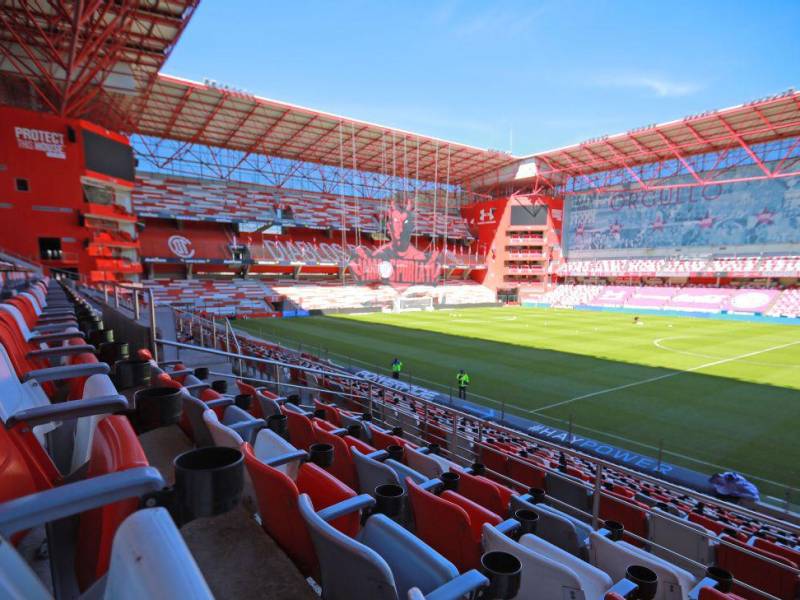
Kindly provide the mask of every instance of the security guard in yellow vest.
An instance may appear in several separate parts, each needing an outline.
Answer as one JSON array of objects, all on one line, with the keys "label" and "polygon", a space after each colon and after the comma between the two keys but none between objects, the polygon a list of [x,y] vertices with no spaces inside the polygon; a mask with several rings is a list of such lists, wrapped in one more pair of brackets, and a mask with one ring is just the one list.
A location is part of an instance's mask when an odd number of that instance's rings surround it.
[{"label": "security guard in yellow vest", "polygon": [[400,375],[402,371],[403,367],[403,363],[396,356],[391,364],[392,372],[392,377],[395,379],[400,379]]},{"label": "security guard in yellow vest", "polygon": [[470,383],[470,378],[464,369],[460,369],[457,375],[458,390],[459,398],[466,399],[466,390]]}]

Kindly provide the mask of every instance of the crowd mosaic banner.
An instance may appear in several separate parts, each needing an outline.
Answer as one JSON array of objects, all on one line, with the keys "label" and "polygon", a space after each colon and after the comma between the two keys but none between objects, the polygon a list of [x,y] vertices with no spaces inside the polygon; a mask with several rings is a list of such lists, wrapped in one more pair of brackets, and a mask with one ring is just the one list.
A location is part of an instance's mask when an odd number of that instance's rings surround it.
[{"label": "crowd mosaic banner", "polygon": [[[677,248],[718,249],[723,248],[729,253],[754,251],[754,247],[767,246],[776,252],[790,250],[800,243],[800,176],[731,183],[680,187],[650,191],[634,191],[622,190],[598,193],[583,193],[568,196],[566,203],[566,244],[570,258],[596,255],[598,251],[616,251],[615,256],[635,255],[637,249],[661,249],[660,254],[668,254]],[[732,178],[736,177],[737,168],[727,174]]]}]

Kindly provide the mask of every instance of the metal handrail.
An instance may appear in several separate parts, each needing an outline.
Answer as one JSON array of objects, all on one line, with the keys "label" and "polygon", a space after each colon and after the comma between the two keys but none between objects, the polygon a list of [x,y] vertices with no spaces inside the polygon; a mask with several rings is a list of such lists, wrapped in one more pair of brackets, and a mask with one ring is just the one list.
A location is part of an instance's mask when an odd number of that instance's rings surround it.
[{"label": "metal handrail", "polygon": [[[311,373],[325,377],[338,378],[361,383],[383,391],[391,395],[399,394],[425,406],[430,405],[449,414],[452,419],[459,419],[477,423],[503,434],[527,440],[531,443],[575,457],[587,463],[601,466],[666,488],[678,493],[692,497],[701,502],[714,506],[718,506],[738,515],[759,520],[777,527],[800,534],[800,526],[759,512],[712,497],[702,493],[626,467],[622,465],[532,436],[492,421],[488,421],[476,416],[448,406],[444,406],[411,393],[400,392],[384,385],[346,372],[309,367],[277,360],[224,352],[206,348],[202,348],[204,352],[252,363],[273,365]],[[156,340],[160,343],[186,349],[201,349],[194,345],[177,343],[167,340]],[[289,353],[296,352],[276,345]],[[393,406],[393,410],[400,410],[398,406]]]}]

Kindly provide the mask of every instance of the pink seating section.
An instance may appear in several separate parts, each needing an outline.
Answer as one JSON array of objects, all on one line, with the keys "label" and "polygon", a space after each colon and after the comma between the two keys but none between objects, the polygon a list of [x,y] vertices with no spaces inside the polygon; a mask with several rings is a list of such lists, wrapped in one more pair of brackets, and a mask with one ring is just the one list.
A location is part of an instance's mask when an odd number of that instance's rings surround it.
[{"label": "pink seating section", "polygon": [[689,258],[631,259],[568,260],[560,265],[557,275],[564,276],[616,277],[627,276],[659,277],[666,276],[715,276],[720,275],[730,277],[736,276],[743,277],[785,276],[797,277],[800,272],[800,256],[771,256],[765,257],[750,256],[744,257]]},{"label": "pink seating section", "polygon": [[[285,210],[290,207],[294,226],[317,229],[340,229],[344,213],[346,228],[379,231],[382,213],[386,207],[379,200],[348,197],[342,198],[335,194],[281,188],[252,184],[200,179],[190,179],[149,174],[139,174],[131,196],[137,216],[227,223],[236,222],[249,222],[268,223],[276,219],[276,209],[282,208],[284,221],[289,220]],[[435,214],[430,206],[420,206],[417,211],[416,233],[427,235],[446,235],[453,239],[469,237],[466,222],[458,215]]]},{"label": "pink seating section", "polygon": [[687,286],[681,287],[562,284],[550,291],[536,295],[529,295],[523,299],[527,302],[546,304],[557,307],[592,306],[637,309],[649,309],[717,313],[723,311],[746,314],[764,314],[770,316],[797,317],[800,313],[800,290],[794,289],[785,290],[754,288],[730,288]]}]

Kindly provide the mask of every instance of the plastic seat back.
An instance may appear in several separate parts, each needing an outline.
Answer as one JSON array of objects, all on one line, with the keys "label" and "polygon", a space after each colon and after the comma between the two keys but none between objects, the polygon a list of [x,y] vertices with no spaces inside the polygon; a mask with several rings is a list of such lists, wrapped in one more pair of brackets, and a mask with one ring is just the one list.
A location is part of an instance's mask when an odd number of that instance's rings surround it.
[{"label": "plastic seat back", "polygon": [[472,534],[470,519],[466,511],[453,503],[421,488],[408,477],[406,483],[416,526],[416,533],[423,541],[454,564],[461,573],[477,566],[480,555],[479,543]]},{"label": "plastic seat back", "polygon": [[623,541],[615,542],[594,531],[590,537],[590,563],[608,574],[613,580],[617,581],[625,577],[627,567],[635,564],[647,567],[654,571],[658,576],[658,589],[654,600],[687,600],[689,592],[696,582],[696,577],[671,563]]},{"label": "plastic seat back", "polygon": [[441,464],[433,455],[425,454],[413,448],[406,448],[405,455],[406,462],[409,467],[431,479],[438,477],[449,469]]},{"label": "plastic seat back", "polygon": [[425,595],[459,575],[454,565],[413,534],[395,522],[383,515],[377,514],[370,517],[357,537],[358,541],[377,552],[387,563],[393,575],[398,597],[405,599],[411,587],[418,587]]},{"label": "plastic seat back", "polygon": [[[181,428],[194,442],[197,447],[202,448],[214,445],[214,440],[203,418],[203,414],[208,410],[206,403],[192,395],[184,389],[181,394],[181,402],[182,406],[181,417]],[[180,387],[180,383],[174,382],[174,387]]]},{"label": "plastic seat back", "polygon": [[509,511],[509,505],[512,494],[511,490],[485,477],[475,475],[468,473],[462,469],[459,468],[450,470],[455,470],[460,476],[460,481],[458,491],[461,495],[479,504],[485,508],[501,516],[506,516]]},{"label": "plastic seat back", "polygon": [[244,441],[238,433],[226,425],[220,422],[215,412],[208,408],[203,414],[203,420],[210,433],[215,445],[236,449],[240,448]]},{"label": "plastic seat back", "polygon": [[[483,526],[483,551],[501,551],[509,553],[518,558],[522,564],[522,580],[520,590],[516,598],[535,600],[547,600],[551,598],[568,598],[576,600],[595,600],[612,585],[610,578],[603,572],[593,568],[579,559],[553,546],[555,550],[550,553],[538,550],[513,540],[489,524]],[[575,563],[568,559],[582,563],[594,571],[584,583],[575,568]],[[554,551],[559,551],[564,554],[559,555]],[[524,534],[523,539],[529,536]]]},{"label": "plastic seat back", "polygon": [[[263,462],[267,462],[272,458],[290,453],[296,450],[294,446],[273,431],[266,429],[261,429],[257,435],[253,447],[253,452],[258,459]],[[297,477],[298,470],[300,466],[300,460],[292,461],[273,467],[274,468],[284,473],[294,481]]]},{"label": "plastic seat back", "polygon": [[509,458],[507,464],[507,468],[508,476],[513,480],[523,485],[525,489],[534,488],[545,489],[546,481],[545,474],[545,470],[534,465],[527,461],[519,459]]},{"label": "plastic seat back", "polygon": [[407,491],[405,480],[409,478],[416,483],[422,483],[428,480],[428,478],[404,464],[393,459],[386,459],[383,464],[391,468],[397,475],[400,481],[400,485]]},{"label": "plastic seat back", "polygon": [[[714,550],[710,538],[702,535],[711,533],[702,526],[666,513],[655,507],[649,515],[649,539],[658,544],[680,555],[679,557],[657,546],[652,547],[653,554],[670,561],[683,568],[698,575],[702,575],[694,561],[710,567],[714,562]],[[680,557],[685,557],[690,560],[682,560]]]},{"label": "plastic seat back", "polygon": [[[138,508],[139,499],[135,498],[108,505],[83,513],[80,518],[76,556],[76,571],[81,588],[84,589],[107,571],[110,557],[111,545],[115,532],[122,521]],[[99,422],[93,440],[91,458],[88,465],[87,477],[122,471],[130,468],[148,466],[148,461],[134,431],[126,417],[113,414]]]},{"label": "plastic seat back", "polygon": [[[548,495],[568,505],[586,513],[591,513],[591,498],[590,489],[578,479],[561,473],[557,474],[552,473],[548,473],[546,477],[546,487]],[[558,506],[564,511],[569,512],[568,507]],[[575,513],[575,517],[582,518],[579,514]]]},{"label": "plastic seat back", "polygon": [[[610,496],[603,493],[600,500],[599,512],[601,519],[615,521],[622,524],[626,533],[630,532],[642,538],[646,538],[648,534],[647,525],[647,515],[645,511],[640,508],[635,507],[636,501],[632,499]],[[641,543],[627,536],[626,540],[637,545],[641,545]]]},{"label": "plastic seat back", "polygon": [[351,448],[352,457],[357,471],[359,486],[359,492],[374,495],[375,488],[381,485],[388,484],[393,484],[400,485],[400,480],[397,474],[392,468],[377,460],[370,458],[362,453],[356,448]]},{"label": "plastic seat back", "polygon": [[334,434],[319,427],[315,427],[315,433],[317,441],[321,443],[327,443],[333,446],[334,450],[333,463],[327,470],[332,474],[352,489],[359,489],[358,476],[350,449],[344,438]]},{"label": "plastic seat back", "polygon": [[298,503],[300,513],[308,528],[314,548],[319,559],[323,597],[327,600],[350,600],[356,598],[368,598],[376,600],[395,600],[399,599],[393,574],[388,564],[377,552],[338,531],[318,516],[308,495],[302,494]]},{"label": "plastic seat back", "polygon": [[184,540],[166,509],[162,507],[136,511],[120,525],[113,542],[109,569],[105,586],[104,597],[109,599],[132,600],[143,598],[179,598],[191,600],[212,600],[213,596]]},{"label": "plastic seat back", "polygon": [[[735,574],[736,578],[752,586],[765,591],[783,600],[794,600],[798,590],[798,577],[789,571],[778,566],[765,562],[738,549],[743,548],[770,558],[775,561],[797,569],[798,565],[784,557],[759,549],[753,546],[748,546],[728,535],[724,535],[720,538],[735,547],[719,544],[716,549],[716,559],[717,565]],[[735,584],[733,591],[746,598],[754,598],[754,594]]]},{"label": "plastic seat back", "polygon": [[592,529],[586,524],[547,505],[530,503],[515,495],[511,501],[511,514],[520,509],[530,509],[535,511],[540,515],[537,527],[537,535],[543,539],[573,555],[584,558],[588,552],[588,539]]},{"label": "plastic seat back", "polygon": [[[353,491],[329,474],[312,463],[306,463],[299,467],[296,482],[284,473],[261,462],[256,456],[249,444],[245,444],[242,448],[248,473],[252,481],[258,504],[262,525],[266,533],[271,536],[293,561],[305,576],[316,574],[318,562],[307,528],[298,510],[298,500],[301,489],[315,499],[321,509],[356,495]],[[358,515],[354,513],[336,521],[332,524],[351,535],[355,535],[359,528]]]},{"label": "plastic seat back", "polygon": [[308,450],[309,446],[316,442],[316,438],[313,426],[311,420],[296,409],[293,410],[291,406],[287,404],[282,409],[283,414],[287,415],[287,424],[290,442],[298,449]]}]

